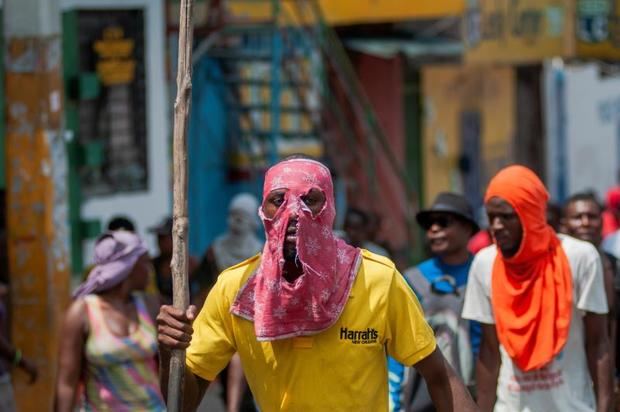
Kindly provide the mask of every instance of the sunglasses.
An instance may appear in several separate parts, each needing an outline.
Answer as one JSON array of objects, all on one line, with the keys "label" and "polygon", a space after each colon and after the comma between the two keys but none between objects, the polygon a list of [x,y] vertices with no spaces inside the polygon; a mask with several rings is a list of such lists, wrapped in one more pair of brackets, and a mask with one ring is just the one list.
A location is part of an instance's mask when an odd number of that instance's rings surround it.
[{"label": "sunglasses", "polygon": [[421,223],[422,229],[428,230],[434,225],[438,225],[439,227],[444,229],[452,225],[456,221],[455,217],[448,215],[438,215],[434,216],[431,216],[423,222]]}]

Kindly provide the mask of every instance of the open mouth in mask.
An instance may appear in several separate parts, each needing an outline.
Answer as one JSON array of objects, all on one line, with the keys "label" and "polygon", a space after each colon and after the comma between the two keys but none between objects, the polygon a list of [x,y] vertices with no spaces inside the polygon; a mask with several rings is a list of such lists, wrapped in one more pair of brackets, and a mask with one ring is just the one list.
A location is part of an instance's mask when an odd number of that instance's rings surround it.
[{"label": "open mouth in mask", "polygon": [[285,239],[283,247],[284,257],[287,260],[294,260],[297,255],[297,244],[298,222],[298,218],[291,218],[287,226]]}]

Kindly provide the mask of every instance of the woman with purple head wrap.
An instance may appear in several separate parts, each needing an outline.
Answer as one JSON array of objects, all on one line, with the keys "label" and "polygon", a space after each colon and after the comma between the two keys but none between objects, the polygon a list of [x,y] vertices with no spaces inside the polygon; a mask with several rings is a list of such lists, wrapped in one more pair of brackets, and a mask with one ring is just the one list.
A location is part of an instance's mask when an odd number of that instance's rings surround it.
[{"label": "woman with purple head wrap", "polygon": [[[125,231],[107,232],[97,240],[95,247],[95,265],[88,277],[74,292],[74,300],[66,315],[61,338],[55,411],[73,411],[76,406],[81,410],[118,411],[122,410],[165,411],[165,405],[159,389],[156,334],[154,319],[158,309],[158,303],[140,293],[147,287],[150,263],[147,250],[142,240],[135,234]],[[83,388],[82,393],[78,393],[78,388]]]},{"label": "woman with purple head wrap", "polygon": [[139,258],[147,253],[146,247],[141,239],[133,233],[125,231],[109,232],[101,236],[96,243],[94,260],[95,265],[90,272],[86,281],[79,286],[74,293],[74,298],[78,298],[91,294],[105,291],[119,284],[129,276]]}]

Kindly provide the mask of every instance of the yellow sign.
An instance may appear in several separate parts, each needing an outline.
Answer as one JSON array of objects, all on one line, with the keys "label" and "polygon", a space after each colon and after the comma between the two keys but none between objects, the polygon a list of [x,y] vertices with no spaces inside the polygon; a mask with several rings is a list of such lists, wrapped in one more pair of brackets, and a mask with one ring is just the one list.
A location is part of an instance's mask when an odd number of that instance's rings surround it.
[{"label": "yellow sign", "polygon": [[132,58],[135,45],[134,40],[124,38],[124,32],[122,28],[116,26],[107,28],[103,32],[103,39],[95,42],[93,48],[100,60],[96,63],[96,70],[103,84],[108,86],[113,85],[126,84],[132,82],[135,77],[136,60]]},{"label": "yellow sign", "polygon": [[[317,2],[327,22],[332,25],[341,25],[403,21],[415,19],[422,19],[461,15],[465,8],[465,0],[298,0],[290,1],[279,1],[283,15],[281,21],[288,25],[300,21],[298,12],[302,11],[300,19],[307,23],[315,20],[311,7],[313,2]],[[226,19],[233,20],[266,21],[272,18],[272,5],[270,0],[227,0],[222,2],[226,6]],[[194,6],[194,23],[197,28],[207,24],[209,16],[210,2],[205,0],[196,0]],[[173,27],[178,26],[179,18],[179,7],[178,0],[168,2],[168,24]]]},{"label": "yellow sign", "polygon": [[577,0],[576,52],[579,57],[584,57],[620,59],[620,0]]},{"label": "yellow sign", "polygon": [[[451,15],[460,15],[464,10],[464,0],[319,0],[318,3],[327,22],[333,25],[341,25],[367,23],[401,21],[424,18],[433,18]],[[269,1],[233,1],[226,2],[232,17],[245,18],[252,20],[262,20],[270,18],[272,11],[272,7]],[[311,19],[312,0],[306,1],[281,1],[282,11],[285,15],[292,16],[293,22],[298,11],[302,10],[302,17]]]},{"label": "yellow sign", "polygon": [[470,62],[486,62],[519,63],[540,61],[551,57],[616,59],[620,59],[620,0],[471,0],[465,13],[464,24],[464,38],[466,49],[466,60]]},{"label": "yellow sign", "polygon": [[464,20],[464,36],[467,61],[482,62],[505,62],[518,63],[542,60],[549,57],[571,55],[573,35],[570,2],[566,0],[473,0],[469,3]]}]

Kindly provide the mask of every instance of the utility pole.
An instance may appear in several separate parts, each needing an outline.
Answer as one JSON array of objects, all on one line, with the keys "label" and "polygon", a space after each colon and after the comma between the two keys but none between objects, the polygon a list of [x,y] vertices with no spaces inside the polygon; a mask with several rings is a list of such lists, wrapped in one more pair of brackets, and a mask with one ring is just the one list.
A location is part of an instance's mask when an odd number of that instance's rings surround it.
[{"label": "utility pole", "polygon": [[69,286],[67,197],[65,144],[62,131],[63,105],[63,84],[61,74],[61,37],[59,0],[4,0],[6,131],[7,213],[7,235],[11,297],[12,339],[15,346],[36,363],[39,369],[39,379],[34,387],[27,385],[26,378],[17,371],[14,376],[14,388],[19,411],[52,410],[60,326],[64,310],[68,302]]}]

